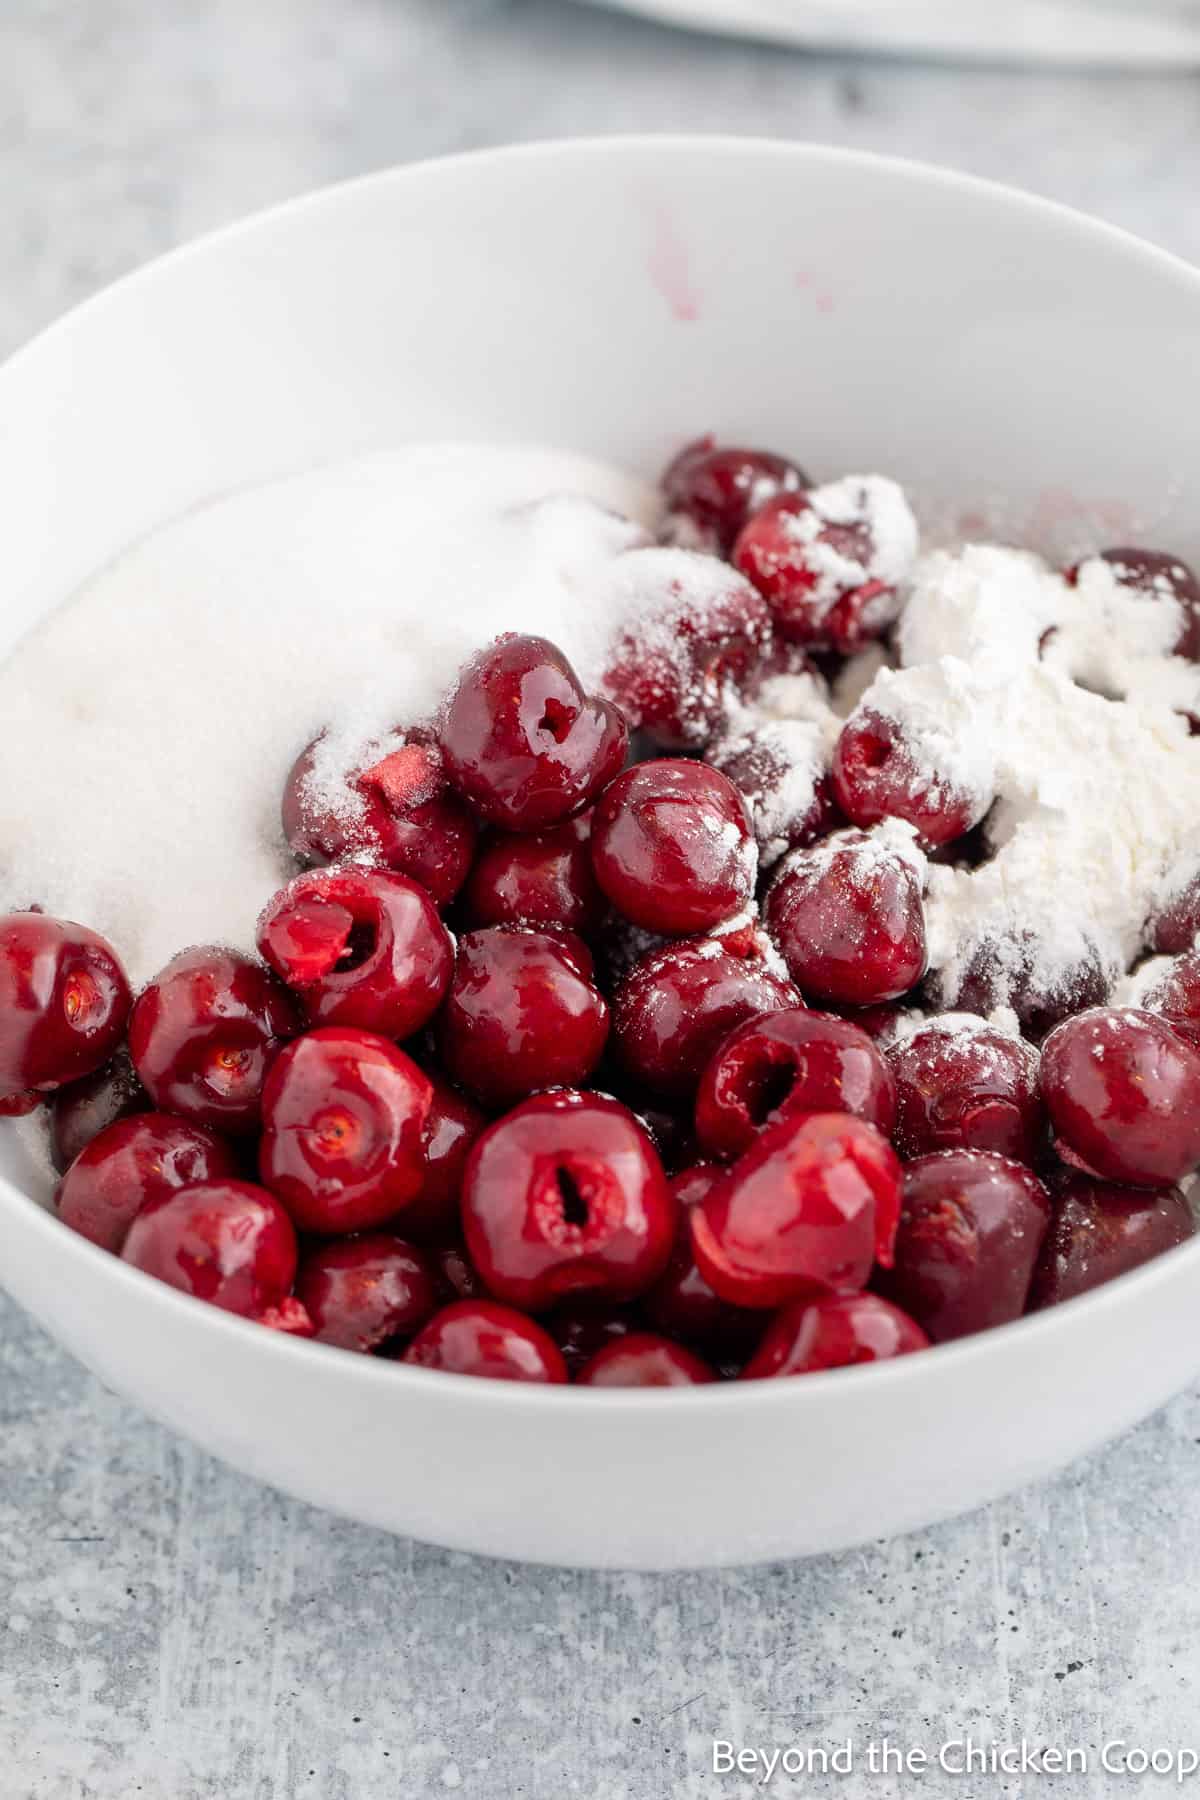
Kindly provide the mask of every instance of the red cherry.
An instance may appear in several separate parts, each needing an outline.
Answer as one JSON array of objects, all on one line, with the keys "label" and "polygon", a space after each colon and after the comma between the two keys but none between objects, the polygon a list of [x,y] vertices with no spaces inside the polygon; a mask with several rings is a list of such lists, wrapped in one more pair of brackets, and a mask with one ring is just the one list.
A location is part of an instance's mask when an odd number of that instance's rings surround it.
[{"label": "red cherry", "polygon": [[210,947],[185,951],[173,959],[140,995],[131,1015],[129,1035],[131,1055],[139,1079],[156,1107],[227,1133],[254,1133],[260,1123],[263,1082],[284,1041],[301,1029],[298,1012],[286,988],[261,966],[231,950]]},{"label": "red cherry", "polygon": [[568,1374],[561,1354],[549,1335],[535,1322],[514,1309],[488,1300],[467,1300],[448,1305],[423,1327],[404,1352],[401,1361],[454,1374],[486,1377],[491,1379],[566,1383]]},{"label": "red cherry", "polygon": [[55,1194],[58,1216],[73,1230],[113,1253],[119,1253],[131,1222],[144,1202],[195,1184],[237,1175],[237,1160],[231,1148],[208,1129],[161,1113],[146,1112],[113,1122],[92,1139],[72,1163]]},{"label": "red cherry", "polygon": [[1169,1187],[1200,1163],[1200,1052],[1161,1019],[1139,1010],[1094,1008],[1064,1022],[1051,1033],[1043,1046],[1041,1072],[1043,1096],[1057,1137],[1096,1174],[1107,1180],[1151,1187]]},{"label": "red cherry", "polygon": [[150,1110],[150,1101],[137,1079],[127,1049],[121,1048],[112,1060],[94,1074],[57,1090],[51,1105],[51,1150],[55,1169],[62,1174],[99,1132],[117,1120]]},{"label": "red cherry", "polygon": [[463,896],[464,917],[472,927],[516,922],[537,927],[562,927],[588,935],[597,928],[607,908],[592,870],[589,846],[591,819],[586,813],[539,833],[523,835],[494,834],[484,842],[476,859]]},{"label": "red cherry", "polygon": [[743,1371],[742,1379],[759,1379],[799,1375],[891,1358],[928,1348],[929,1340],[918,1324],[889,1302],[870,1292],[809,1301],[798,1301],[783,1309],[768,1327],[758,1350]]},{"label": "red cherry", "polygon": [[148,1200],[131,1223],[121,1253],[123,1260],[185,1293],[243,1317],[253,1317],[282,1304],[293,1283],[297,1265],[296,1235],[287,1214],[271,1194],[249,1183],[233,1180],[216,1180],[166,1192]]},{"label": "red cherry", "polygon": [[990,807],[994,794],[971,792],[951,776],[936,769],[937,747],[917,753],[911,740],[894,721],[863,703],[845,724],[836,745],[832,769],[833,791],[841,810],[856,826],[871,826],[890,816],[910,822],[926,847],[951,843],[978,824]]},{"label": "red cherry", "polygon": [[1175,883],[1165,899],[1155,908],[1147,922],[1146,941],[1150,948],[1162,954],[1178,954],[1192,951],[1200,931],[1200,869],[1187,879]]},{"label": "red cherry", "polygon": [[562,1091],[533,1097],[489,1128],[472,1148],[461,1200],[468,1251],[488,1288],[501,1299],[536,1312],[569,1294],[593,1293],[614,1300],[633,1299],[661,1275],[672,1248],[678,1207],[647,1135],[627,1108],[601,1096]]},{"label": "red cherry", "polygon": [[672,936],[707,931],[740,910],[753,896],[758,854],[745,802],[729,779],[700,763],[676,760],[652,760],[630,768],[604,792],[595,810],[591,844],[593,865],[600,887],[623,915],[641,927]]},{"label": "red cherry", "polygon": [[1144,1010],[1163,1018],[1181,1035],[1200,1047],[1200,951],[1191,951],[1174,959],[1142,995],[1141,1004]]},{"label": "red cherry", "polygon": [[420,1193],[404,1207],[402,1225],[404,1236],[421,1245],[451,1243],[461,1230],[459,1201],[465,1168],[471,1146],[489,1121],[484,1113],[446,1082],[431,1076],[432,1097],[423,1132],[424,1163]]},{"label": "red cherry", "polygon": [[769,606],[746,580],[713,558],[683,550],[649,548],[633,550],[617,560],[616,575],[624,590],[624,615],[631,620],[613,645],[603,687],[632,724],[660,749],[699,752],[727,723],[733,703],[757,686],[774,644]]},{"label": "red cherry", "polygon": [[296,1296],[308,1312],[318,1341],[367,1354],[393,1338],[413,1335],[433,1314],[437,1303],[434,1277],[424,1258],[401,1238],[376,1232],[319,1246],[303,1257],[296,1280]]},{"label": "red cherry", "polygon": [[905,1169],[901,1220],[892,1270],[879,1281],[887,1295],[914,1317],[934,1341],[947,1341],[1007,1322],[1023,1314],[1034,1269],[1050,1217],[1050,1198],[1031,1170],[1002,1156],[974,1150],[951,1150],[917,1158]]},{"label": "red cherry", "polygon": [[1188,1240],[1197,1230],[1193,1213],[1184,1195],[1176,1187],[1153,1191],[1099,1182],[1081,1174],[1069,1174],[1054,1186],[1054,1217],[1043,1244],[1030,1295],[1029,1310],[1037,1310],[1073,1298],[1134,1269]]},{"label": "red cherry", "polygon": [[414,882],[388,871],[346,867],[302,873],[273,897],[258,922],[258,947],[265,961],[295,993],[310,1025],[352,1026],[398,1040],[413,1035],[430,1019],[446,994],[454,961],[454,946],[427,891]]},{"label": "red cherry", "polygon": [[681,1209],[675,1243],[664,1273],[640,1302],[648,1322],[660,1333],[695,1347],[718,1362],[739,1361],[749,1354],[762,1334],[763,1314],[734,1305],[717,1295],[699,1270],[695,1258],[688,1214],[721,1180],[726,1172],[718,1165],[700,1163],[687,1168],[670,1180]]},{"label": "red cherry", "polygon": [[317,786],[316,773],[326,753],[320,738],[303,751],[287,778],[282,805],[283,831],[292,851],[303,863],[324,864],[351,857],[384,866],[419,883],[443,907],[459,890],[471,866],[477,828],[465,806],[447,782],[440,750],[420,733],[397,736],[396,746],[361,767],[340,772],[348,800],[338,807]]},{"label": "red cherry", "polygon": [[302,1036],[281,1053],[268,1077],[263,1096],[263,1135],[260,1147],[261,1181],[279,1197],[300,1230],[331,1235],[368,1229],[386,1222],[419,1193],[424,1171],[423,1132],[433,1093],[429,1079],[407,1055],[379,1036],[345,1027],[326,1027]]},{"label": "red cherry", "polygon": [[783,1120],[768,1129],[690,1215],[696,1261],[701,1273],[719,1295],[741,1306],[773,1309],[790,1301],[865,1286],[874,1259],[889,1264],[900,1206],[901,1167],[892,1149],[874,1127],[847,1114],[816,1114]]},{"label": "red cherry", "polygon": [[729,1160],[745,1152],[763,1129],[783,1119],[812,1113],[845,1112],[867,1120],[886,1136],[891,1133],[896,1107],[895,1084],[884,1058],[868,1036],[851,1023],[831,1015],[795,1008],[750,1019],[733,1031],[714,1052],[701,1077],[696,1104],[696,1134],[704,1154]]},{"label": "red cherry", "polygon": [[83,927],[38,912],[0,915],[0,1103],[15,1101],[20,1111],[30,1110],[29,1091],[44,1094],[93,1073],[111,1058],[123,1036],[131,1005],[131,990],[115,952],[103,938]]},{"label": "red cherry", "polygon": [[1013,1008],[1026,1036],[1038,1043],[1055,1024],[1106,999],[1111,980],[1094,948],[1084,949],[1072,964],[1048,972],[1042,944],[1029,933],[1018,933],[1004,939],[982,944],[967,959],[963,977],[955,989],[945,983],[936,971],[929,976],[934,998],[940,1008],[956,1008],[986,1017],[1002,1005]]},{"label": "red cherry", "polygon": [[1200,660],[1200,581],[1187,563],[1167,553],[1139,547],[1117,547],[1101,551],[1097,559],[1086,559],[1066,571],[1066,579],[1074,586],[1089,560],[1098,560],[1108,564],[1121,586],[1150,598],[1175,600],[1179,608],[1179,631],[1169,653],[1194,661]]},{"label": "red cherry", "polygon": [[667,1338],[647,1331],[629,1334],[597,1351],[575,1377],[579,1385],[602,1387],[675,1387],[710,1383],[716,1379],[713,1369],[696,1354]]},{"label": "red cherry", "polygon": [[671,1100],[690,1101],[707,1060],[730,1031],[749,1018],[801,1004],[793,985],[767,963],[761,944],[754,940],[745,948],[719,938],[699,938],[670,944],[640,961],[616,993],[613,1012],[613,1042],[618,1060],[631,1081]]},{"label": "red cherry", "polygon": [[538,830],[563,820],[586,805],[623,767],[628,732],[621,714],[608,701],[586,697],[571,666],[558,649],[542,638],[507,634],[473,660],[464,671],[442,721],[440,739],[451,781],[476,812],[489,822],[515,831]]},{"label": "red cherry", "polygon": [[585,1298],[569,1300],[545,1317],[545,1327],[559,1347],[572,1378],[599,1350],[637,1330],[637,1315],[631,1308],[611,1305]]},{"label": "red cherry", "polygon": [[515,927],[494,927],[466,934],[459,942],[458,961],[448,996],[437,1022],[438,1051],[446,1071],[485,1106],[500,1109],[539,1089],[587,1082],[599,1062],[608,1036],[608,1008],[591,979],[592,959],[578,939]]},{"label": "red cherry", "polygon": [[896,1147],[905,1159],[941,1150],[968,1149],[993,1151],[1019,1162],[1032,1163],[1041,1145],[1045,1124],[1039,1089],[1039,1056],[1032,1046],[980,1021],[978,1028],[943,1028],[936,1021],[890,1048],[888,1054],[896,1080],[897,1098]]},{"label": "red cherry", "polygon": [[836,1005],[869,1006],[902,996],[916,985],[926,968],[926,942],[920,880],[911,862],[881,840],[847,830],[786,858],[768,891],[764,907],[766,925],[805,998]]},{"label": "red cherry", "polygon": [[[736,732],[710,748],[706,760],[735,784],[750,809],[763,869],[773,866],[789,850],[807,846],[845,823],[835,801],[831,777],[810,764],[811,748],[807,730],[800,722],[783,720]],[[795,752],[800,751],[807,760],[798,762]]]},{"label": "red cherry", "polygon": [[761,508],[780,494],[801,491],[810,485],[805,474],[796,463],[769,451],[721,445],[710,435],[688,444],[677,454],[662,476],[662,487],[670,510],[687,521],[703,543],[727,556],[744,524]]}]

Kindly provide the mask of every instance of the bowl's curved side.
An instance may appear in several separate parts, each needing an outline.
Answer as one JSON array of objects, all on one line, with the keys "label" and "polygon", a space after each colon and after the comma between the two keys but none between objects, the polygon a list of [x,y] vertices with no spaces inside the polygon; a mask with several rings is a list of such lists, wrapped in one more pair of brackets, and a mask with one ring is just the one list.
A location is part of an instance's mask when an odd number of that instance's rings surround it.
[{"label": "bowl's curved side", "polygon": [[[489,154],[388,173],[281,209],[162,261],[70,316],[0,370],[0,488],[7,496],[1,651],[93,570],[153,524],[210,495],[276,472],[400,441],[449,436],[554,441],[649,469],[686,433],[712,428],[780,443],[831,471],[869,463],[905,478],[926,508],[1007,502],[1012,535],[1062,545],[1159,526],[1184,555],[1200,549],[1200,411],[1189,400],[1200,365],[1200,277],[1167,257],[1054,207],[959,177],[845,153],[733,140],[608,141]],[[80,1242],[36,1209],[13,1134],[0,1132],[0,1280],[101,1377],[214,1452],[265,1480],[369,1522],[454,1546],[551,1562],[667,1566],[796,1555],[907,1529],[1039,1476],[1150,1410],[1195,1372],[1199,1244],[1089,1300],[985,1338],[884,1369],[687,1395],[557,1395],[436,1377],[285,1341],[183,1300]]]}]

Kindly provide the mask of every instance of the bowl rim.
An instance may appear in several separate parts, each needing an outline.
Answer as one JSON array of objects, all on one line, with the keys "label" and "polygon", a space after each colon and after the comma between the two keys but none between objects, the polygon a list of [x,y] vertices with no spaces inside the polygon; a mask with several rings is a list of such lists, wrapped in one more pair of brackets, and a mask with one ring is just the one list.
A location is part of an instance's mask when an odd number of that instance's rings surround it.
[{"label": "bowl rim", "polygon": [[[47,1253],[89,1260],[131,1298],[160,1309],[167,1329],[172,1318],[190,1318],[202,1329],[226,1335],[231,1347],[256,1345],[263,1356],[308,1359],[317,1354],[328,1376],[360,1383],[382,1383],[395,1394],[397,1382],[417,1393],[546,1410],[583,1405],[603,1417],[669,1405],[697,1412],[795,1407],[843,1388],[849,1396],[862,1382],[894,1384],[948,1375],[982,1359],[1002,1357],[1013,1334],[1033,1345],[1071,1328],[1071,1323],[1147,1298],[1189,1259],[1200,1266],[1200,1234],[1141,1267],[1061,1304],[912,1356],[816,1372],[804,1378],[723,1382],[666,1391],[632,1388],[591,1389],[581,1403],[578,1387],[451,1374],[298,1338],[198,1301],[125,1262],[64,1226],[52,1211],[0,1174],[0,1214],[10,1206],[23,1209],[23,1224],[36,1236],[42,1232]],[[1071,235],[1136,258],[1194,294],[1200,314],[1200,269],[1128,230],[1014,186],[914,159],[812,142],[737,134],[639,133],[541,139],[414,160],[320,186],[210,230],[140,265],[65,312],[0,362],[0,380],[123,299],[127,290],[147,290],[178,266],[306,214],[318,215],[364,189],[409,186],[490,167],[603,157],[746,157],[861,170],[872,176],[949,189],[1011,212],[1050,221]]]}]

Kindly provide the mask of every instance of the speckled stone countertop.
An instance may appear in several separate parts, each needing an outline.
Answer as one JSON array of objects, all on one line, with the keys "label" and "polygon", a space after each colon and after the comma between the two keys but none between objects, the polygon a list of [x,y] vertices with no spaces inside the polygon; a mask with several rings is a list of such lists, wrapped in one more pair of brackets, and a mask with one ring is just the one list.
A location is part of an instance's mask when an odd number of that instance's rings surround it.
[{"label": "speckled stone countertop", "polygon": [[[936,1531],[832,1558],[747,1572],[636,1578],[529,1570],[434,1552],[317,1514],[233,1475],[112,1398],[4,1301],[0,1304],[0,1797],[9,1800],[409,1800],[453,1792],[475,1800],[657,1800],[764,1792],[854,1796],[1161,1793],[1172,1784],[1098,1772],[1095,1753],[1110,1739],[1154,1749],[1200,1743],[1200,1393],[1186,1396],[1127,1439],[1051,1484]],[[1122,78],[891,64],[691,38],[552,0],[5,0],[0,9],[0,351],[116,275],[198,231],[321,182],[407,158],[520,138],[649,128],[775,133],[910,154],[1021,184],[1096,212],[1200,260],[1200,83],[1195,76]],[[1088,1748],[1091,1772],[1047,1778],[940,1772],[938,1746],[969,1734],[978,1742]],[[712,1739],[768,1749],[855,1742],[858,1773],[772,1781],[712,1773]],[[934,1755],[923,1776],[866,1773],[865,1745],[881,1738]]]}]

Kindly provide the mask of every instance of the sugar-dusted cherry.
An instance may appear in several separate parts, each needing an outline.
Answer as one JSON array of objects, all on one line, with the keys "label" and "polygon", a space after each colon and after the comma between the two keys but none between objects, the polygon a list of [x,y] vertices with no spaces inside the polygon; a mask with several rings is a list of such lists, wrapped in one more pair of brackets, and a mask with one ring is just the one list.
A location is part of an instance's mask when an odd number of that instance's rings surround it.
[{"label": "sugar-dusted cherry", "polygon": [[1166,1020],[1175,1031],[1200,1047],[1200,951],[1190,950],[1171,960],[1147,986],[1141,996],[1141,1004],[1144,1009]]},{"label": "sugar-dusted cherry", "polygon": [[417,1334],[399,1359],[406,1363],[455,1374],[509,1380],[559,1384],[567,1382],[567,1369],[558,1347],[542,1327],[516,1309],[490,1300],[466,1300],[453,1303],[435,1315]]},{"label": "sugar-dusted cherry", "polygon": [[765,922],[795,982],[807,999],[837,1006],[872,1006],[907,994],[923,976],[927,960],[925,926],[920,877],[912,860],[880,838],[846,830],[785,858],[768,891],[764,905]]},{"label": "sugar-dusted cherry", "polygon": [[56,1171],[63,1173],[92,1139],[116,1120],[150,1110],[151,1103],[136,1076],[127,1048],[122,1047],[103,1068],[58,1090],[53,1097],[50,1109],[50,1137],[52,1157]]},{"label": "sugar-dusted cherry", "polygon": [[231,1147],[208,1128],[163,1113],[146,1112],[114,1121],[92,1139],[70,1165],[56,1192],[56,1211],[65,1224],[103,1248],[119,1254],[131,1222],[145,1202],[194,1184],[237,1176],[237,1159]]},{"label": "sugar-dusted cherry", "polygon": [[1038,935],[1023,928],[987,937],[964,955],[962,977],[952,986],[939,972],[930,974],[932,997],[939,1008],[955,1008],[987,1017],[999,1007],[1012,1007],[1026,1036],[1037,1043],[1057,1024],[1083,1010],[1101,1004],[1108,994],[1114,971],[1107,969],[1094,945],[1081,941],[1076,952],[1067,958]]},{"label": "sugar-dusted cherry", "polygon": [[283,832],[294,854],[302,863],[322,865],[348,858],[377,864],[417,881],[441,908],[457,894],[470,868],[478,830],[471,813],[448,782],[440,750],[427,732],[400,733],[349,768],[335,763],[333,741],[319,737],[303,751],[288,776],[282,803]]},{"label": "sugar-dusted cherry", "polygon": [[1091,565],[1096,562],[1105,564],[1122,587],[1149,600],[1172,601],[1178,610],[1178,629],[1168,653],[1194,661],[1200,660],[1200,581],[1191,567],[1181,559],[1168,553],[1143,547],[1121,546],[1107,549],[1067,570],[1066,579],[1073,585],[1085,585]]},{"label": "sugar-dusted cherry", "polygon": [[274,1195],[248,1182],[220,1179],[165,1192],[148,1199],[130,1225],[121,1252],[123,1260],[189,1295],[244,1317],[255,1318],[269,1309],[281,1307],[293,1284],[297,1267],[297,1244],[292,1222]]},{"label": "sugar-dusted cherry", "polygon": [[715,1050],[702,1075],[696,1099],[696,1135],[703,1154],[732,1160],[748,1149],[762,1130],[782,1119],[813,1113],[846,1112],[867,1120],[887,1136],[891,1134],[896,1108],[895,1083],[884,1057],[866,1033],[842,1018],[798,1007],[754,1017],[733,1030]]},{"label": "sugar-dusted cherry", "polygon": [[455,972],[436,1026],[439,1054],[446,1072],[487,1108],[499,1109],[543,1088],[586,1083],[599,1063],[609,1033],[608,1007],[592,980],[592,959],[580,940],[571,935],[501,925],[467,933],[460,941]]},{"label": "sugar-dusted cherry", "polygon": [[795,987],[774,965],[759,934],[746,939],[698,938],[670,943],[640,960],[615,993],[613,1012],[613,1047],[626,1076],[666,1100],[690,1102],[706,1062],[723,1038],[744,1020],[800,1004]]},{"label": "sugar-dusted cherry", "polygon": [[944,728],[929,744],[915,739],[913,728],[902,728],[897,722],[864,701],[845,723],[835,748],[832,770],[833,793],[842,812],[854,824],[865,828],[891,816],[910,822],[924,846],[939,846],[960,838],[981,821],[995,797],[991,786],[964,780],[954,768],[943,766]]},{"label": "sugar-dusted cherry", "polygon": [[1194,857],[1183,876],[1177,877],[1160,897],[1150,914],[1146,924],[1147,946],[1159,953],[1175,955],[1192,951],[1200,934],[1200,866],[1193,866]]},{"label": "sugar-dusted cherry", "polygon": [[742,795],[750,811],[763,870],[773,866],[790,850],[807,846],[845,823],[835,800],[832,779],[814,759],[813,732],[804,721],[767,719],[763,723],[734,731],[709,748],[707,761],[732,781]]},{"label": "sugar-dusted cherry", "polygon": [[467,1247],[488,1288],[502,1300],[538,1312],[569,1295],[595,1294],[616,1302],[631,1299],[646,1290],[665,1269],[674,1238],[679,1207],[647,1134],[627,1108],[603,1096],[563,1091],[535,1096],[492,1125],[473,1146],[461,1199]]},{"label": "sugar-dusted cherry", "polygon": [[864,1287],[874,1261],[890,1264],[900,1208],[901,1164],[885,1138],[870,1124],[844,1113],[790,1117],[765,1130],[746,1153],[689,1214],[697,1266],[716,1293],[738,1305],[772,1310],[793,1300]]},{"label": "sugar-dusted cherry", "polygon": [[0,914],[0,1105],[14,1101],[13,1111],[25,1111],[35,1103],[26,1096],[43,1095],[95,1072],[113,1056],[123,1036],[131,1007],[130,987],[115,951],[105,939],[84,927],[39,912]]},{"label": "sugar-dusted cherry", "polygon": [[672,516],[686,521],[701,544],[728,556],[741,529],[755,513],[782,493],[798,493],[809,486],[808,478],[798,464],[774,452],[719,443],[711,434],[687,444],[673,459],[662,476],[662,488]]},{"label": "sugar-dusted cherry", "polygon": [[757,868],[757,848],[746,804],[727,777],[699,762],[659,759],[635,765],[610,785],[595,808],[591,843],[593,866],[599,885],[613,905],[637,926],[668,935],[687,935],[707,931],[740,910],[752,898]]},{"label": "sugar-dusted cherry", "polygon": [[742,1371],[742,1379],[764,1379],[805,1374],[888,1359],[928,1348],[930,1340],[918,1324],[900,1309],[875,1293],[859,1293],[791,1303],[769,1324],[758,1349]]},{"label": "sugar-dusted cherry", "polygon": [[599,926],[607,906],[593,873],[589,848],[591,814],[582,814],[544,831],[524,834],[492,832],[482,843],[463,894],[462,905],[466,923],[476,927],[519,922],[533,927],[563,927],[589,936]]},{"label": "sugar-dusted cherry", "polygon": [[1069,1173],[1053,1184],[1054,1215],[1042,1247],[1029,1298],[1030,1310],[1040,1309],[1076,1297],[1138,1267],[1189,1239],[1196,1232],[1196,1221],[1188,1201],[1178,1188],[1146,1190],[1096,1180],[1080,1173]]},{"label": "sugar-dusted cherry", "polygon": [[472,1145],[488,1123],[487,1116],[465,1096],[443,1079],[431,1075],[432,1097],[423,1132],[424,1159],[420,1192],[404,1206],[402,1222],[403,1234],[418,1244],[451,1244],[460,1232],[459,1200],[466,1163]]},{"label": "sugar-dusted cherry", "polygon": [[679,1387],[709,1383],[717,1379],[713,1368],[694,1352],[664,1336],[649,1332],[634,1332],[617,1339],[597,1351],[583,1366],[576,1377],[577,1385],[599,1387]]},{"label": "sugar-dusted cherry", "polygon": [[424,1171],[424,1129],[432,1098],[431,1081],[405,1053],[381,1037],[349,1027],[323,1027],[297,1039],[281,1053],[268,1076],[262,1103],[263,1131],[259,1154],[261,1180],[278,1196],[301,1231],[331,1236],[373,1228],[392,1218],[419,1194]]},{"label": "sugar-dusted cherry", "polygon": [[395,1337],[411,1337],[433,1314],[438,1303],[434,1274],[424,1257],[408,1243],[391,1234],[376,1231],[317,1246],[302,1258],[295,1284],[295,1293],[311,1320],[318,1341],[367,1354]]},{"label": "sugar-dusted cherry", "polygon": [[1034,1161],[1045,1134],[1045,1116],[1039,1089],[1039,1054],[1034,1047],[1008,1033],[964,1015],[946,1023],[936,1020],[893,1045],[887,1053],[896,1082],[897,1111],[894,1141],[902,1156],[910,1158],[941,1150],[964,1149],[990,1150],[1025,1164]]},{"label": "sugar-dusted cherry", "polygon": [[488,822],[514,831],[541,830],[583,808],[622,768],[629,738],[623,716],[609,701],[585,694],[571,665],[556,647],[539,637],[508,633],[479,655],[465,668],[440,724],[440,741],[451,780],[476,813]]},{"label": "sugar-dusted cherry", "polygon": [[1052,1213],[1049,1196],[1031,1169],[994,1153],[975,1150],[950,1150],[916,1158],[905,1169],[901,1219],[892,1269],[876,1278],[884,1293],[913,1317],[933,1341],[946,1341],[1012,1321],[1024,1312],[1033,1274]]},{"label": "sugar-dusted cherry", "polygon": [[622,588],[622,615],[628,620],[612,647],[603,686],[634,728],[660,749],[699,752],[725,727],[737,702],[756,687],[771,656],[774,639],[770,608],[746,579],[712,557],[681,549],[649,548],[632,550],[617,560],[612,575]]},{"label": "sugar-dusted cherry", "polygon": [[299,1012],[285,985],[258,963],[229,949],[211,947],[188,950],[175,957],[139,996],[130,1019],[129,1046],[137,1076],[157,1108],[231,1134],[250,1134],[259,1127],[264,1080],[282,1045],[302,1028]]},{"label": "sugar-dusted cherry", "polygon": [[1061,1023],[1047,1038],[1042,1050],[1041,1079],[1043,1095],[1055,1134],[1071,1153],[1102,1179],[1150,1187],[1169,1187],[1200,1164],[1200,1050],[1151,1013],[1129,1008],[1093,1008]]},{"label": "sugar-dusted cherry", "polygon": [[272,898],[259,920],[257,942],[264,960],[294,993],[309,1025],[353,1026],[395,1039],[411,1037],[428,1022],[444,997],[454,965],[453,943],[428,892],[416,882],[386,870],[347,866],[301,873]]},{"label": "sugar-dusted cherry", "polygon": [[697,1162],[673,1177],[670,1183],[681,1208],[675,1243],[665,1271],[639,1302],[647,1322],[660,1333],[694,1348],[715,1362],[739,1361],[749,1354],[762,1334],[763,1313],[735,1305],[717,1295],[697,1266],[688,1214],[724,1176],[721,1165]]}]

